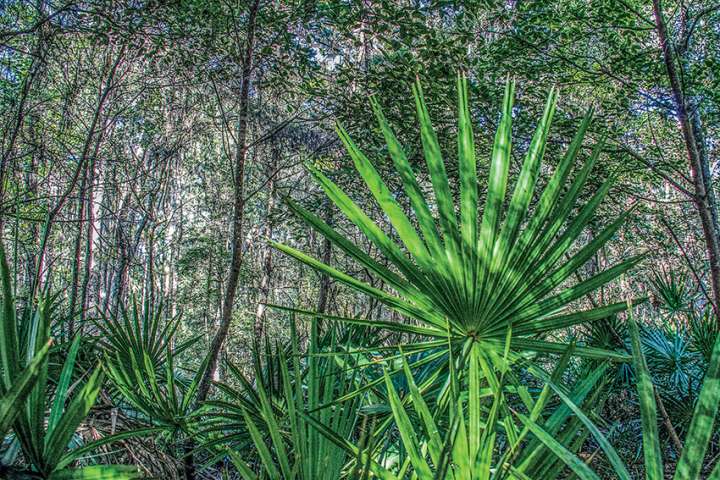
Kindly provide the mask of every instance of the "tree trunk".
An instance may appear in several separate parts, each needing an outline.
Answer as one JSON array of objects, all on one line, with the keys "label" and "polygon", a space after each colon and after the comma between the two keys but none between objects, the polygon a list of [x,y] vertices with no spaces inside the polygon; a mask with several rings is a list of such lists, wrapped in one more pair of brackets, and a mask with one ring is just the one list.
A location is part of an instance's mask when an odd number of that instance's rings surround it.
[{"label": "tree trunk", "polygon": [[15,146],[23,126],[27,112],[26,106],[32,87],[38,78],[44,73],[45,57],[52,39],[52,32],[48,32],[48,27],[42,26],[38,31],[38,36],[36,45],[31,56],[31,63],[27,76],[24,78],[11,126],[3,134],[4,147],[0,159],[0,235],[3,231],[4,219],[3,211],[5,207],[5,188],[7,172],[11,171],[9,163],[15,152]]},{"label": "tree trunk", "polygon": [[270,288],[272,272],[272,249],[268,242],[272,239],[274,226],[272,217],[275,205],[276,184],[275,177],[277,173],[278,163],[278,159],[280,152],[276,145],[273,144],[271,150],[271,160],[268,170],[269,180],[267,184],[268,197],[266,218],[266,222],[263,236],[266,243],[265,244],[262,259],[262,274],[260,286],[254,326],[254,340],[259,343],[266,332],[265,323],[266,304],[270,298]]},{"label": "tree trunk", "polygon": [[145,263],[146,267],[145,272],[145,295],[147,307],[145,314],[149,317],[154,310],[156,300],[155,293],[155,275],[154,262],[156,261],[155,256],[155,235],[156,225],[154,225],[149,229],[146,248],[147,249]]},{"label": "tree trunk", "polygon": [[248,148],[246,139],[248,127],[249,99],[249,91],[253,66],[256,21],[260,0],[254,0],[250,8],[247,27],[247,38],[241,77],[241,87],[240,91],[234,169],[234,194],[231,262],[226,282],[219,326],[210,346],[207,359],[207,366],[198,388],[197,403],[202,402],[207,398],[212,380],[218,365],[219,355],[227,336],[232,318],[232,312],[242,260],[242,228],[244,212],[244,183],[245,165]]},{"label": "tree trunk", "polygon": [[79,300],[80,309],[79,324],[83,327],[89,306],[89,288],[94,262],[94,245],[96,230],[95,193],[95,182],[98,166],[98,162],[97,158],[99,151],[100,142],[98,142],[93,156],[90,161],[88,175],[87,205],[86,210],[87,219],[86,228],[85,261]]},{"label": "tree trunk", "polygon": [[[316,311],[322,314],[326,313],[329,295],[329,291],[331,284],[331,279],[326,274],[321,274],[318,296],[318,303]],[[329,266],[332,256],[332,244],[327,237],[323,237],[321,262]],[[326,200],[325,222],[332,227],[332,208],[330,202]]]},{"label": "tree trunk", "polygon": [[125,46],[123,46],[112,63],[108,65],[107,73],[100,85],[97,102],[82,148],[77,165],[66,189],[61,194],[53,208],[48,213],[44,227],[37,261],[36,274],[33,293],[39,289],[41,276],[43,270],[47,244],[55,219],[62,210],[67,200],[74,190],[80,176],[89,160],[94,139],[97,151],[102,138],[104,124],[102,117],[106,103],[115,85],[115,77],[119,66],[124,56]]},{"label": "tree trunk", "polygon": [[[25,265],[24,270],[25,274],[24,283],[26,293],[29,295],[32,289],[33,276],[37,258],[36,253],[36,248],[39,238],[39,229],[38,222],[34,221],[29,224],[29,247],[25,256]],[[25,173],[25,186],[27,193],[24,201],[31,202],[38,198],[38,182],[36,173],[42,166],[43,159],[41,151],[39,155],[30,155]],[[0,226],[0,232],[2,231]]]},{"label": "tree trunk", "polygon": [[77,217],[77,230],[74,244],[70,294],[68,312],[68,338],[73,338],[75,328],[76,306],[80,280],[80,271],[82,259],[82,246],[83,230],[85,215],[88,177],[89,175],[87,168],[84,172],[80,187],[80,195],[78,196]]},{"label": "tree trunk", "polygon": [[718,236],[717,213],[717,208],[709,176],[709,166],[702,143],[702,133],[700,129],[699,118],[695,118],[693,111],[682,89],[679,73],[677,69],[664,17],[660,0],[653,0],[653,10],[657,34],[673,96],[674,103],[679,124],[687,152],[694,190],[693,200],[699,214],[703,231],[710,268],[713,297],[713,307],[716,319],[720,324],[720,317],[718,309],[720,305],[720,245]]}]

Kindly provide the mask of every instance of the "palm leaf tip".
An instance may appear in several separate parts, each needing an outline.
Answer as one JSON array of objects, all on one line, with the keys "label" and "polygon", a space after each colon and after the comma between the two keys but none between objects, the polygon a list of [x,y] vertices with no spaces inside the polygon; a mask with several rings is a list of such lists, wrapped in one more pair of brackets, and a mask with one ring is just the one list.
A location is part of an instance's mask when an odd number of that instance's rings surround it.
[{"label": "palm leaf tip", "polygon": [[[568,182],[590,121],[590,112],[583,119],[578,132],[544,189],[539,189],[537,180],[547,144],[558,95],[557,89],[552,89],[517,179],[511,182],[509,167],[511,155],[514,82],[506,83],[501,115],[492,151],[484,207],[479,208],[476,150],[469,104],[469,81],[460,75],[457,81],[458,136],[457,140],[458,180],[450,179],[443,159],[446,149],[434,130],[420,81],[412,85],[422,144],[433,195],[424,195],[403,149],[390,128],[377,98],[369,100],[411,208],[409,212],[392,196],[376,168],[338,123],[338,133],[363,180],[392,227],[382,229],[346,192],[311,164],[307,167],[329,197],[385,259],[372,259],[357,245],[301,207],[291,203],[291,209],[341,250],[393,288],[393,293],[384,292],[286,246],[277,247],[299,260],[369,296],[447,338],[446,325],[455,339],[502,340],[512,321],[514,337],[542,334],[570,322],[568,318],[559,322],[547,321],[550,314],[568,309],[572,302],[611,281],[637,263],[637,257],[617,265],[584,282],[559,293],[555,290],[575,273],[591,255],[609,241],[628,215],[620,215],[600,240],[589,243],[567,262],[562,257],[577,243],[609,187],[609,183],[586,204],[577,205],[578,197],[603,147],[597,145],[588,163]],[[591,314],[573,320],[598,319]],[[458,185],[459,195],[454,196],[452,185]],[[573,218],[574,210],[582,213]]]}]

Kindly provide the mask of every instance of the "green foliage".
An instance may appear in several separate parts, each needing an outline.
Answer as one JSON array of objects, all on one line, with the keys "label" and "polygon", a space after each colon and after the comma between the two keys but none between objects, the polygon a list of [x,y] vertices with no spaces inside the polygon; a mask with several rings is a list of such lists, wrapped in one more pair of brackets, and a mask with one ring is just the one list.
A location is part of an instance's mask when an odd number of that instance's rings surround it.
[{"label": "green foliage", "polygon": [[646,358],[649,369],[652,373],[656,385],[662,386],[669,396],[684,396],[697,390],[699,381],[703,373],[702,356],[693,350],[690,336],[681,331],[677,332],[662,328],[648,326],[643,328],[640,335],[644,354]]},{"label": "green foliage", "polygon": [[8,389],[3,381],[0,385],[0,439],[5,437],[17,417],[21,412],[25,401],[27,397],[32,391],[41,373],[40,369],[46,360],[50,347],[50,342],[34,355],[30,364],[25,367],[11,385]]},{"label": "green foliage", "polygon": [[[468,353],[469,375],[464,385],[453,368],[450,379],[454,396],[447,416],[439,416],[437,410],[430,407],[414,378],[409,363],[403,359],[403,370],[409,386],[409,392],[405,399],[401,397],[386,371],[385,378],[392,413],[406,454],[403,462],[393,471],[376,461],[368,461],[365,467],[380,478],[395,479],[407,478],[436,479],[541,478],[545,479],[564,478],[564,464],[554,455],[567,451],[576,451],[582,446],[587,435],[582,428],[582,424],[564,404],[554,408],[547,408],[552,392],[549,382],[533,396],[512,377],[507,348],[502,359],[491,360],[489,355],[475,344]],[[602,366],[581,379],[568,394],[574,401],[590,408],[597,402],[597,397],[588,395],[599,383],[607,367]],[[574,346],[571,346],[548,378],[552,381],[558,381],[566,369]],[[530,433],[542,432],[554,439],[551,447],[531,438]],[[499,360],[502,365],[500,370],[494,370]],[[512,402],[507,400],[517,396],[521,398]],[[526,414],[518,413],[521,408],[527,410]]]},{"label": "green foliage", "polygon": [[[9,246],[10,267],[2,266],[3,309],[0,324],[0,426],[4,448],[0,477],[101,478],[133,474],[92,463],[131,458],[149,472],[164,461],[164,445],[181,439],[185,455],[200,444],[210,449],[209,471],[230,457],[246,478],[363,477],[626,478],[646,465],[648,478],[660,478],[678,464],[677,478],[708,476],[700,457],[715,460],[718,318],[710,308],[714,277],[715,165],[720,127],[720,8],[707,2],[618,0],[574,1],[306,1],[58,2],[7,0],[0,9],[1,58],[0,237]],[[187,356],[201,358],[208,342],[185,343],[184,331],[209,336],[217,314],[232,319],[221,353],[228,360],[210,405],[193,406],[199,371],[185,369]],[[309,352],[303,328],[291,341],[250,353],[253,330],[283,339],[289,329],[276,313],[253,309],[256,301],[276,302],[313,320]],[[86,437],[139,420],[156,438],[86,457],[97,444],[80,446]],[[660,308],[643,310],[640,325],[627,325],[616,300],[652,291]],[[172,319],[149,306],[121,308],[139,287],[185,317]],[[627,273],[644,245],[651,249],[653,275]],[[317,337],[340,324],[377,335],[356,343],[339,334]],[[325,130],[327,118],[340,118],[339,137],[349,153],[345,159]],[[658,41],[664,15],[672,59],[663,59]],[[668,427],[665,411],[687,449],[661,438]],[[281,242],[290,259],[270,253],[260,236]],[[411,101],[401,102],[417,74],[427,79]],[[272,199],[292,195],[293,221]],[[173,471],[183,459],[190,474],[192,454],[166,462]],[[550,84],[563,88],[562,108],[554,92],[543,102]],[[323,315],[299,307],[315,303],[320,290]],[[684,103],[691,128],[677,129]],[[63,299],[82,321],[60,314]],[[468,75],[456,83],[443,81],[458,70]],[[697,206],[714,220],[697,223]],[[668,64],[677,69],[680,92],[668,71]],[[636,436],[618,445],[616,431]],[[308,176],[299,164],[314,157]],[[240,271],[237,290],[226,279]],[[243,260],[227,270],[232,252]],[[592,103],[595,121],[581,115]],[[508,76],[522,85],[516,96]],[[206,451],[191,452],[202,463]]]},{"label": "green foliage", "polygon": [[651,283],[661,301],[661,308],[666,311],[669,317],[672,318],[679,314],[685,313],[691,310],[693,301],[695,300],[696,296],[692,291],[686,275],[682,274],[676,274],[672,271],[663,275],[655,273],[651,279]]},{"label": "green foliage", "polygon": [[714,346],[718,337],[718,333],[720,327],[714,314],[712,307],[708,305],[702,312],[692,314],[690,320],[690,335],[692,338],[692,345],[694,350],[701,354],[706,364],[710,362]]},{"label": "green foliage", "polygon": [[[278,249],[317,270],[369,296],[417,323],[402,323],[344,318],[345,322],[380,327],[397,332],[422,335],[431,339],[413,348],[433,348],[444,344],[457,351],[476,341],[485,349],[500,350],[510,325],[513,335],[511,346],[515,350],[562,354],[566,346],[536,338],[554,330],[603,319],[624,308],[622,302],[578,312],[567,313],[567,307],[574,301],[618,277],[639,262],[643,255],[635,256],[570,287],[563,287],[567,280],[616,233],[630,212],[620,215],[586,245],[573,253],[571,249],[608,191],[613,180],[606,181],[572,219],[579,194],[602,150],[602,142],[595,147],[592,156],[569,183],[571,172],[591,119],[588,113],[564,157],[531,209],[551,121],[555,110],[556,92],[551,92],[510,198],[506,200],[511,152],[511,127],[514,84],[508,82],[493,149],[484,209],[479,215],[477,169],[466,80],[458,77],[458,122],[459,202],[457,206],[419,83],[413,88],[423,147],[438,214],[433,216],[430,199],[426,199],[402,149],[375,101],[373,106],[390,155],[403,184],[404,194],[414,213],[414,220],[407,216],[397,193],[391,192],[370,161],[340,126],[337,131],[361,176],[395,231],[386,233],[343,190],[318,169],[310,165],[310,171],[331,200],[392,265],[392,269],[367,254],[312,213],[289,200],[290,208],[340,249],[390,287],[394,293],[385,292],[289,246],[273,242]],[[598,358],[626,358],[612,352],[577,346],[575,354]]]},{"label": "green foliage", "polygon": [[[675,468],[673,480],[698,480],[702,478],[720,478],[720,464],[715,465],[708,477],[704,477],[704,458],[713,434],[720,396],[720,340],[715,345],[684,443],[683,450]],[[645,473],[648,480],[660,480],[665,478],[665,467],[660,447],[661,439],[658,429],[657,406],[652,379],[641,343],[640,333],[629,306],[628,311],[629,317],[628,321],[635,369],[637,377],[636,385],[640,402],[643,436],[643,449]],[[614,472],[622,479],[625,475],[626,469],[625,465],[613,463]],[[561,457],[571,468],[579,459],[572,454]],[[605,444],[602,449],[609,455],[618,455],[612,446]],[[551,445],[552,439],[538,434],[539,439],[547,445]],[[593,435],[598,441],[602,438],[598,431],[593,431]],[[572,402],[563,398],[566,404],[572,408],[576,409]],[[589,476],[585,478],[600,478],[596,476]]]},{"label": "green foliage", "polygon": [[142,313],[138,308],[137,302],[133,301],[129,312],[125,307],[121,309],[120,318],[112,319],[106,318],[96,323],[101,335],[101,343],[105,357],[104,367],[117,390],[121,393],[120,402],[127,402],[146,423],[162,428],[172,436],[189,429],[195,405],[195,394],[205,366],[200,367],[189,381],[180,377],[176,369],[176,358],[200,338],[195,337],[173,348],[175,334],[180,322],[180,316],[164,321],[162,306],[155,307],[146,302]]},{"label": "green foliage", "polygon": [[[233,441],[232,446],[220,452],[228,455],[244,479],[268,478],[273,479],[321,479],[334,480],[339,478],[351,456],[341,446],[352,436],[358,418],[359,398],[340,403],[336,400],[358,387],[355,371],[344,366],[333,353],[338,347],[336,330],[332,329],[323,334],[318,333],[318,319],[313,319],[306,360],[301,362],[297,335],[293,323],[290,350],[280,349],[275,356],[268,356],[263,370],[261,361],[256,357],[253,382],[235,365],[229,365],[232,378],[241,386],[237,389],[228,384],[218,384],[225,397],[222,401],[208,402],[217,408],[219,423],[209,431],[222,433],[222,441]],[[254,462],[259,462],[262,472],[258,476],[253,470]],[[250,440],[250,447],[238,441]],[[323,431],[333,432],[329,438]]]},{"label": "green foliage", "polygon": [[50,379],[49,372],[50,319],[54,300],[49,294],[29,303],[18,321],[4,249],[0,244],[0,275],[2,283],[1,344],[2,392],[10,392],[15,383],[27,382],[28,371],[35,377],[30,389],[17,397],[19,410],[13,424],[14,435],[21,447],[24,458],[31,466],[33,471],[42,478],[86,478],[89,474],[98,479],[128,479],[137,477],[137,471],[134,467],[114,466],[95,466],[77,469],[68,468],[84,453],[114,439],[109,437],[77,449],[67,449],[75,433],[93,405],[102,385],[102,374],[99,367],[88,373],[85,383],[70,385],[81,340],[78,335],[64,353],[65,359],[58,379]]}]

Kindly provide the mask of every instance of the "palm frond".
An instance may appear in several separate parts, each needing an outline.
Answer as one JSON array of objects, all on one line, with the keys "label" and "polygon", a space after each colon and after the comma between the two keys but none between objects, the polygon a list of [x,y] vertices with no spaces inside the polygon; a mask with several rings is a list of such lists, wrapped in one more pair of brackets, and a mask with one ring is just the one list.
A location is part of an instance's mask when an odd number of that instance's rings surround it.
[{"label": "palm frond", "polygon": [[[375,299],[411,320],[392,325],[380,320],[374,325],[396,331],[450,340],[455,349],[469,337],[491,349],[504,342],[505,333],[512,324],[514,349],[548,351],[545,345],[529,339],[555,330],[602,319],[625,309],[622,302],[580,312],[567,311],[573,302],[617,278],[638,263],[644,255],[636,255],[575,285],[567,285],[573,274],[618,232],[630,211],[621,214],[584,247],[573,249],[585,227],[590,222],[613,182],[609,180],[584,204],[578,204],[579,195],[602,151],[602,142],[596,145],[591,156],[568,184],[592,115],[588,113],[564,156],[542,191],[536,186],[558,94],[552,90],[513,188],[509,180],[512,131],[513,83],[507,83],[501,117],[491,155],[484,209],[479,210],[477,167],[469,109],[467,79],[458,76],[458,127],[459,203],[455,205],[452,187],[419,82],[413,87],[422,144],[434,196],[426,199],[402,148],[388,124],[377,101],[371,102],[392,159],[403,185],[403,192],[392,192],[373,165],[341,126],[337,131],[366,186],[392,226],[392,231],[385,231],[340,187],[315,166],[307,166],[328,197],[380,252],[387,262],[377,261],[317,217],[294,202],[287,202],[296,214],[387,285],[391,291],[378,289],[287,245],[272,243],[276,248],[332,278]],[[402,194],[408,198],[412,212],[407,212],[397,199]],[[591,352],[578,348],[578,356]]]}]

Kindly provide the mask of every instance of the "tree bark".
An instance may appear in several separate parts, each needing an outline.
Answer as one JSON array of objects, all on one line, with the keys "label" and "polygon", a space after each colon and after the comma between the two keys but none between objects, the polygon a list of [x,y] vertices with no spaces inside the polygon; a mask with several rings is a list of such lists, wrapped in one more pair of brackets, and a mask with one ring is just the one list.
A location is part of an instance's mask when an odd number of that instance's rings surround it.
[{"label": "tree bark", "polygon": [[97,165],[97,150],[95,155],[90,161],[88,177],[87,206],[86,210],[87,216],[86,230],[85,261],[79,300],[80,308],[79,325],[84,325],[85,320],[89,306],[89,288],[92,271],[94,256],[95,223],[96,221],[94,200],[95,196],[95,181]]},{"label": "tree bark", "polygon": [[83,229],[85,217],[85,211],[86,203],[85,198],[88,190],[87,186],[88,178],[88,168],[84,172],[80,187],[80,195],[78,196],[77,215],[77,231],[74,243],[70,294],[68,312],[68,338],[73,338],[75,328],[76,306],[80,282],[80,273],[82,258],[82,247]]},{"label": "tree bark", "polygon": [[[320,283],[318,295],[318,302],[316,311],[322,314],[326,313],[331,283],[330,277],[322,273],[320,280]],[[329,265],[332,257],[332,244],[327,237],[323,237],[321,260],[324,264]],[[332,226],[332,210],[331,203],[326,199],[324,220],[328,225]]]},{"label": "tree bark", "polygon": [[657,35],[670,85],[679,125],[685,145],[694,189],[693,200],[699,215],[703,231],[711,274],[711,286],[713,294],[713,300],[712,304],[717,322],[720,323],[720,317],[718,308],[720,304],[720,246],[718,234],[717,215],[717,208],[709,176],[709,166],[702,143],[702,134],[700,127],[699,119],[683,91],[664,17],[660,0],[653,0],[653,11]]},{"label": "tree bark", "polygon": [[219,355],[228,334],[242,261],[242,243],[244,208],[244,186],[245,164],[248,150],[247,141],[249,106],[249,92],[253,67],[256,22],[260,1],[254,0],[251,5],[248,16],[246,43],[242,67],[240,88],[234,169],[234,193],[231,261],[226,282],[219,326],[209,348],[206,368],[198,388],[197,403],[203,402],[207,398],[213,377],[218,366]]},{"label": "tree bark", "polygon": [[266,304],[270,298],[270,287],[273,267],[272,260],[272,249],[268,242],[272,239],[274,226],[272,217],[275,206],[276,183],[275,178],[278,166],[278,158],[281,153],[274,143],[271,148],[271,160],[268,170],[269,180],[267,184],[268,197],[266,217],[266,222],[263,237],[266,242],[261,260],[262,266],[262,273],[259,291],[259,299],[256,311],[254,326],[254,341],[259,343],[266,332],[265,318]]}]

